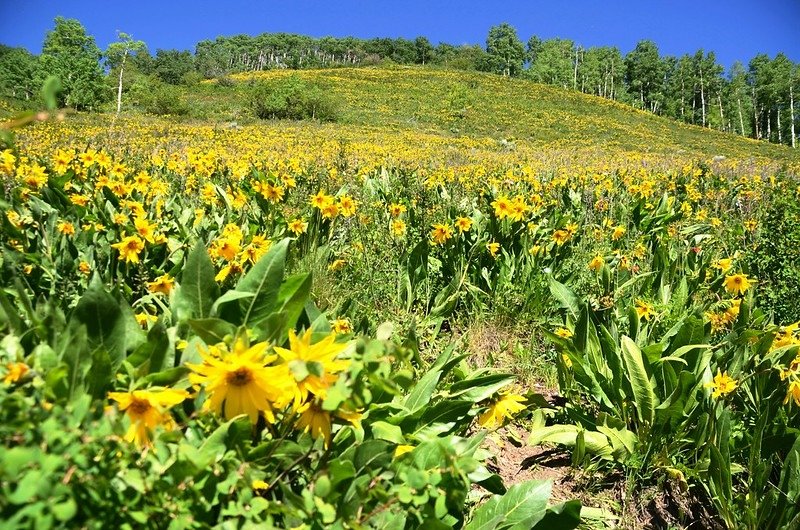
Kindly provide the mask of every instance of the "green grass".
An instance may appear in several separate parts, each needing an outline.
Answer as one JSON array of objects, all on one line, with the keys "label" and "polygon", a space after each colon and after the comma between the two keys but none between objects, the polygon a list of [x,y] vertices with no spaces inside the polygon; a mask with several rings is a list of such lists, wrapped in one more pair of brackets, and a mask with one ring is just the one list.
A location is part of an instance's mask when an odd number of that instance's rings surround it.
[{"label": "green grass", "polygon": [[323,86],[339,103],[340,123],[449,135],[497,138],[549,148],[596,148],[605,152],[684,154],[710,157],[719,155],[740,159],[755,157],[795,162],[800,159],[797,151],[786,147],[748,139],[736,135],[683,124],[601,98],[525,80],[504,78],[490,74],[417,67],[397,67],[290,71],[274,71],[238,75],[235,86],[220,86],[211,81],[186,89],[193,117],[206,120],[250,122],[254,120],[246,107],[246,91],[253,80],[268,81],[293,74]]}]

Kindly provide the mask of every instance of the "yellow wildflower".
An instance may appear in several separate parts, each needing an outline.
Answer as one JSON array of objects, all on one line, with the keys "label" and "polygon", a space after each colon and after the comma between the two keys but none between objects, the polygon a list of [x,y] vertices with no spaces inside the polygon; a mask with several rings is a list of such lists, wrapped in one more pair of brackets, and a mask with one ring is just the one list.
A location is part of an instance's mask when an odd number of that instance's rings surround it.
[{"label": "yellow wildflower", "polygon": [[728,292],[737,295],[743,295],[751,286],[751,282],[746,274],[735,274],[726,276],[725,281],[725,287]]},{"label": "yellow wildflower", "polygon": [[135,235],[126,237],[121,242],[111,245],[111,247],[117,249],[119,253],[119,261],[125,260],[128,263],[139,263],[139,255],[144,248],[144,242]]},{"label": "yellow wildflower", "polygon": [[508,393],[502,394],[495,400],[490,403],[487,410],[478,417],[478,423],[483,427],[489,429],[500,427],[506,420],[511,418],[518,413],[526,409],[525,403],[527,398],[520,395]]},{"label": "yellow wildflower", "polygon": [[168,295],[172,289],[174,285],[174,279],[168,274],[164,274],[156,279],[155,281],[149,282],[146,283],[148,290],[152,293],[158,293]]},{"label": "yellow wildflower", "polygon": [[174,427],[174,422],[168,412],[169,408],[182,402],[189,396],[185,390],[172,389],[160,390],[162,391],[146,390],[135,390],[131,392],[109,392],[108,397],[118,403],[120,410],[125,411],[132,423],[125,436],[126,441],[135,443],[140,446],[148,445],[150,441],[150,434],[158,425],[170,430]]},{"label": "yellow wildflower", "polygon": [[431,231],[430,236],[434,243],[442,245],[452,238],[453,233],[452,229],[449,225],[441,224],[432,225],[433,230]]},{"label": "yellow wildflower", "polygon": [[191,383],[203,386],[208,396],[203,406],[203,410],[210,410],[220,414],[227,420],[244,413],[254,425],[262,412],[269,422],[275,422],[273,410],[283,408],[292,399],[294,383],[290,373],[285,366],[267,366],[277,359],[276,355],[264,356],[270,344],[266,341],[249,347],[240,338],[236,343],[232,352],[225,353],[219,358],[207,352],[201,352],[202,364],[185,364],[193,372],[188,376]]},{"label": "yellow wildflower", "polygon": [[721,373],[718,368],[717,374],[713,379],[713,381],[705,384],[705,387],[713,389],[712,398],[719,398],[720,396],[724,396],[734,391],[738,385],[737,381],[729,376],[727,372]]}]

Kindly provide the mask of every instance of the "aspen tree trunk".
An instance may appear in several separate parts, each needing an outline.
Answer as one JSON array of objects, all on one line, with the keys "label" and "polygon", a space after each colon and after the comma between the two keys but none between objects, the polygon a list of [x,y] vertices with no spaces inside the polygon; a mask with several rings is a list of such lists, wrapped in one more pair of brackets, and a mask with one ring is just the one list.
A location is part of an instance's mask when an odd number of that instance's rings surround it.
[{"label": "aspen tree trunk", "polygon": [[755,87],[752,88],[753,103],[754,121],[755,139],[761,139],[761,135],[759,126],[758,119],[757,101],[755,95]]},{"label": "aspen tree trunk", "polygon": [[796,148],[795,120],[794,110],[793,89],[792,85],[790,83],[790,107],[791,143],[792,148]]},{"label": "aspen tree trunk", "polygon": [[767,141],[771,141],[771,112],[769,109],[767,112]]},{"label": "aspen tree trunk", "polygon": [[777,112],[777,122],[778,142],[779,144],[782,143],[782,135],[780,117],[780,107],[778,107]]},{"label": "aspen tree trunk", "polygon": [[742,111],[741,98],[737,98],[738,108],[738,112],[740,124],[741,132],[742,136],[745,136],[743,118]]},{"label": "aspen tree trunk", "polygon": [[701,99],[702,126],[706,128],[706,106],[704,90],[704,80],[702,68],[700,70],[700,77]]},{"label": "aspen tree trunk", "polygon": [[577,74],[579,57],[578,55],[579,51],[578,47],[576,47],[575,52],[574,70],[573,83],[573,90],[577,90]]},{"label": "aspen tree trunk", "polygon": [[119,114],[121,110],[121,102],[123,83],[123,77],[124,65],[126,60],[127,54],[127,49],[123,55],[123,59],[120,67],[118,87],[117,96],[117,108],[116,113]]},{"label": "aspen tree trunk", "polygon": [[718,92],[718,103],[720,114],[720,120],[721,124],[720,126],[721,130],[725,130],[724,117],[723,107],[722,103],[721,96]]}]

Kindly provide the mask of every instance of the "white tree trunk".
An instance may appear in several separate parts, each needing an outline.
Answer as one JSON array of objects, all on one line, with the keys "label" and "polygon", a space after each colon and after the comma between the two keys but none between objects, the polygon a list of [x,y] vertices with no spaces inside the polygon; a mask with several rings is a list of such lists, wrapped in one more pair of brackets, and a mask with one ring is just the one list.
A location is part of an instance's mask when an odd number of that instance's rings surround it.
[{"label": "white tree trunk", "polygon": [[754,130],[756,139],[761,139],[761,133],[758,121],[759,114],[758,111],[758,107],[756,98],[755,87],[752,87],[752,95],[754,118]]},{"label": "white tree trunk", "polygon": [[701,101],[702,125],[704,127],[706,127],[706,105],[704,89],[704,82],[703,73],[701,67],[700,74]]},{"label": "white tree trunk", "polygon": [[767,135],[766,137],[768,142],[771,141],[771,112],[769,109],[767,112]]},{"label": "white tree trunk", "polygon": [[116,113],[119,114],[121,110],[121,105],[123,82],[123,76],[124,66],[127,55],[127,49],[123,55],[123,59],[120,67],[118,87],[117,94],[117,109]]},{"label": "white tree trunk", "polygon": [[742,136],[745,136],[743,118],[742,111],[741,98],[737,98],[738,108],[738,112],[740,124],[741,132]]},{"label": "white tree trunk", "polygon": [[778,142],[779,144],[782,143],[782,135],[780,117],[781,113],[780,112],[780,107],[778,107],[777,112],[777,122]]},{"label": "white tree trunk", "polygon": [[793,90],[793,86],[790,82],[790,117],[791,123],[790,121],[791,127],[791,146],[796,149],[795,119],[794,110]]}]

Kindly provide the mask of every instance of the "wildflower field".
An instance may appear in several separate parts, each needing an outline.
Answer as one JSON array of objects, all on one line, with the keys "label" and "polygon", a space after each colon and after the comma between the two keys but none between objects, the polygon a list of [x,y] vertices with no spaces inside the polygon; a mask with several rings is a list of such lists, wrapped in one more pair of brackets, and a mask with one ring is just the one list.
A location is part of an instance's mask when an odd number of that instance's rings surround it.
[{"label": "wildflower field", "polygon": [[[470,530],[630,527],[634,526],[773,529],[800,528],[800,310],[796,303],[800,274],[800,159],[791,150],[683,126],[596,98],[524,82],[471,74],[425,73],[431,88],[414,82],[421,69],[303,71],[303,75],[345,79],[330,90],[350,90],[342,122],[180,120],[135,114],[70,114],[19,128],[0,154],[0,245],[0,517],[4,528],[462,528]],[[410,109],[413,101],[389,96],[416,90],[453,96],[436,112]],[[533,100],[501,111],[496,95],[523,88],[544,101],[568,102],[559,110]],[[234,101],[241,86],[219,87],[209,83],[195,89],[199,103]],[[477,87],[465,107],[451,84]],[[507,468],[511,453],[525,455],[525,473]],[[381,91],[380,83],[407,83],[407,90]],[[560,457],[558,479],[545,471]]]}]

